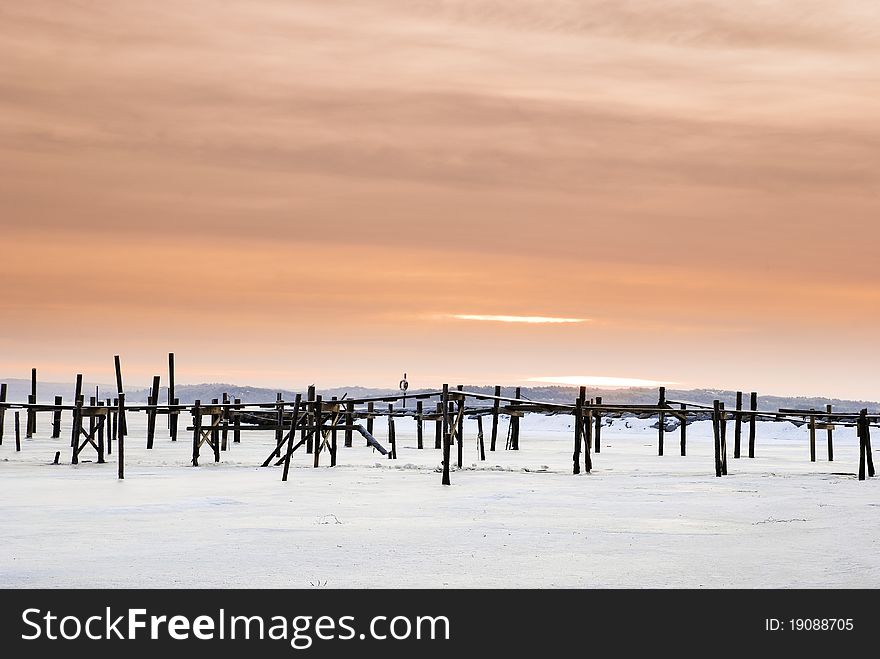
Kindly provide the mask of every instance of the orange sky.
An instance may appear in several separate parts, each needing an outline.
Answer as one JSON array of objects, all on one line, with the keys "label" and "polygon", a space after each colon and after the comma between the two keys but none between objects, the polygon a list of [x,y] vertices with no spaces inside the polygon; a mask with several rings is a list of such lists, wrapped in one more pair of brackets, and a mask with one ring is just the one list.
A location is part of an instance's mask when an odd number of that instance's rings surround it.
[{"label": "orange sky", "polygon": [[[531,378],[589,374],[781,393],[880,397],[877,327],[880,320],[880,5],[872,0],[578,2],[518,0],[425,1],[210,0],[49,2],[0,3],[0,283],[0,377],[26,377],[35,365],[44,379],[112,380],[112,355],[122,353],[128,383],[146,383],[176,351],[179,382],[222,381],[288,387],[356,384],[394,386],[405,369],[414,388],[447,382],[526,383]],[[544,316],[585,320],[577,323],[512,323],[463,319],[454,315]]]}]

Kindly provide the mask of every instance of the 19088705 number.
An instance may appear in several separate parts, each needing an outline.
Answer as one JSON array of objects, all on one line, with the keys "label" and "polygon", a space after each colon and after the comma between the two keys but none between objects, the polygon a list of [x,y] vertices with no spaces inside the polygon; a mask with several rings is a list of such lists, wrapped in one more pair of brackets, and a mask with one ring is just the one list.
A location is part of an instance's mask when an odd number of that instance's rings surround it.
[{"label": "19088705 number", "polygon": [[853,629],[853,619],[844,619],[809,618],[805,619],[789,619],[790,629],[794,631],[849,631]]}]

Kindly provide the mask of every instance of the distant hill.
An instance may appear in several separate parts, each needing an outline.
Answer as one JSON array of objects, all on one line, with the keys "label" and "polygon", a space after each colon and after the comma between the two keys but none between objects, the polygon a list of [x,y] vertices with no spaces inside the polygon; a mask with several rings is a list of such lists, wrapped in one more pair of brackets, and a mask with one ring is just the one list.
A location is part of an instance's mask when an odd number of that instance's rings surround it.
[{"label": "distant hill", "polygon": [[[191,385],[176,385],[175,395],[186,405],[198,399],[206,403],[215,398],[221,399],[224,392],[232,399],[239,398],[246,403],[274,401],[279,391],[285,400],[292,400],[297,392],[293,391],[222,383],[203,383]],[[819,409],[831,403],[837,411],[857,411],[866,407],[877,408],[878,402],[834,398],[777,396],[759,393],[759,408],[764,409],[792,408]],[[603,397],[603,401],[624,404],[652,404],[658,401],[658,390],[650,388],[634,388],[614,389],[587,387],[587,398]],[[667,400],[709,404],[716,398],[722,401],[731,409],[735,402],[735,392],[727,390],[701,389],[685,390],[667,389]],[[550,386],[522,387],[521,396],[528,400],[552,402],[572,402],[578,395],[578,387]],[[323,397],[355,398],[398,394],[399,390],[350,386],[318,390]],[[51,402],[54,396],[59,395],[68,403],[73,397],[74,387],[72,383],[38,382],[38,401]],[[30,392],[30,379],[0,379],[8,384],[7,401],[25,402]],[[115,385],[88,383],[83,385],[86,397],[94,395],[96,386],[100,398],[114,397]],[[146,402],[149,392],[148,388],[125,389],[128,402]],[[464,385],[465,390],[492,395],[494,388],[490,386]],[[514,387],[502,387],[502,395],[513,397]],[[167,387],[160,387],[160,402],[167,401]],[[744,405],[748,408],[748,392],[744,392]],[[429,390],[410,390],[410,395]]]}]

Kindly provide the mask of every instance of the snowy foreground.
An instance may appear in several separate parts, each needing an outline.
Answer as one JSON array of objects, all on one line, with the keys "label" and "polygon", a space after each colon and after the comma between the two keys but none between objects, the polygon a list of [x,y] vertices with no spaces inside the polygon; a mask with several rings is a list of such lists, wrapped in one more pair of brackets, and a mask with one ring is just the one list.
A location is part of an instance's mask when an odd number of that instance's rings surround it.
[{"label": "snowy foreground", "polygon": [[[64,419],[62,440],[48,439],[49,421],[41,418],[40,432],[15,453],[9,413],[0,455],[0,536],[3,540],[0,587],[708,587],[880,587],[880,479],[856,481],[858,450],[852,427],[835,432],[835,463],[827,463],[823,431],[819,433],[818,462],[810,464],[807,429],[779,423],[759,423],[757,458],[733,460],[733,423],[729,433],[729,477],[714,477],[710,422],[688,426],[689,456],[678,456],[678,432],[667,433],[665,457],[656,456],[657,431],[641,420],[618,420],[605,429],[592,474],[571,475],[572,432],[567,418],[526,417],[519,451],[487,451],[487,462],[477,463],[475,421],[466,425],[465,471],[452,473],[452,487],[440,485],[439,451],[415,449],[414,425],[397,422],[399,458],[395,463],[366,448],[356,434],[354,449],[339,448],[339,467],[310,468],[311,457],[297,451],[289,483],[281,483],[281,469],[258,467],[274,445],[273,432],[248,432],[215,464],[206,446],[198,469],[189,466],[191,434],[170,443],[161,417],[154,450],[145,450],[145,419],[132,415],[126,447],[126,480],[116,480],[116,451],[100,466],[91,450],[84,451],[79,466],[69,465],[69,418]],[[425,443],[433,447],[433,424],[426,424]],[[62,450],[62,465],[49,465],[56,450]],[[378,420],[375,435],[384,440],[385,424]],[[503,448],[507,422],[502,422],[499,444]]]}]

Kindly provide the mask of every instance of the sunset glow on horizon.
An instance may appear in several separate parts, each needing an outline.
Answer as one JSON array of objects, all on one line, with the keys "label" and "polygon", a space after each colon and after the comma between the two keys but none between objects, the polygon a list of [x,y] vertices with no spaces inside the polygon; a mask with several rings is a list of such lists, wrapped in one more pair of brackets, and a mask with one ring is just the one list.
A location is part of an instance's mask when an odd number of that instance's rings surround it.
[{"label": "sunset glow on horizon", "polygon": [[464,320],[515,323],[542,324],[560,324],[589,322],[589,319],[536,316],[493,315],[465,314],[452,314],[448,316],[455,319]]},{"label": "sunset glow on horizon", "polygon": [[0,203],[2,307],[0,314],[0,378],[28,377],[33,365],[46,380],[113,382],[113,354],[122,355],[126,382],[147,384],[176,352],[179,382],[229,381],[262,386],[396,386],[403,372],[433,374],[411,385],[432,388],[452,379],[485,384],[516,382],[533,374],[634,374],[706,388],[879,399],[880,259],[880,3],[869,0],[672,1],[454,0],[447,2],[276,0],[63,3],[34,0],[0,8]]}]

